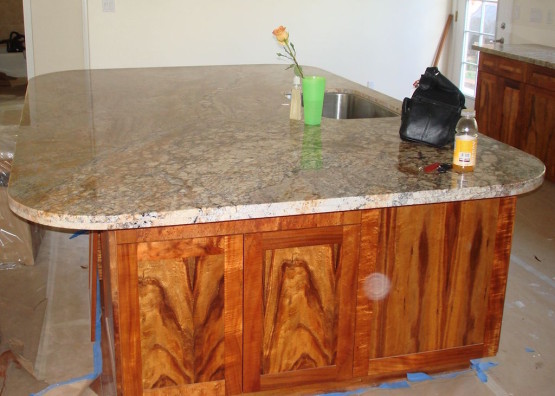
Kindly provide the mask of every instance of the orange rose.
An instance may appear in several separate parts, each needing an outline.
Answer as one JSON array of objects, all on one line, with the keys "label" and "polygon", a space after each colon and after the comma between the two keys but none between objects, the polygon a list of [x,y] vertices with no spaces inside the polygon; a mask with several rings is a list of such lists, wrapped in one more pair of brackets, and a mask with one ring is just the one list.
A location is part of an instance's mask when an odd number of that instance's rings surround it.
[{"label": "orange rose", "polygon": [[274,29],[272,33],[276,38],[279,43],[279,44],[284,45],[286,44],[289,37],[289,34],[284,26],[279,26],[278,28]]}]

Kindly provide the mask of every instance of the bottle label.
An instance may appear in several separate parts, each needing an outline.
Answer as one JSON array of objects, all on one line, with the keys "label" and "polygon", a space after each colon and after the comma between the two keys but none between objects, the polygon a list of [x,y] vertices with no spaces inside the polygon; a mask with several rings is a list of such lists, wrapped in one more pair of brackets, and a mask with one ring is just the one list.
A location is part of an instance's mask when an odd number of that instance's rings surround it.
[{"label": "bottle label", "polygon": [[453,164],[464,167],[470,166],[474,166],[476,161],[476,157],[477,139],[475,136],[467,135],[460,136],[455,136],[455,144],[453,160]]}]

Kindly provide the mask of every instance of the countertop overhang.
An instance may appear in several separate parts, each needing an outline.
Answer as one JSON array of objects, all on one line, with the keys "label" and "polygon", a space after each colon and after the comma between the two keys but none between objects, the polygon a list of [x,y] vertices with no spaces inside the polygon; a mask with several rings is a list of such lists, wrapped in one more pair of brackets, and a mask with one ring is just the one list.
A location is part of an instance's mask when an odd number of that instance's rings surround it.
[{"label": "countertop overhang", "polygon": [[[404,142],[399,137],[400,117],[347,120],[323,119],[321,126],[309,128],[300,121],[289,121],[289,103],[284,94],[290,90],[293,74],[281,65],[239,65],[226,66],[70,71],[39,76],[30,80],[8,191],[10,207],[16,214],[33,222],[62,228],[98,230],[137,228],[331,212],[489,198],[521,194],[536,189],[543,181],[545,167],[537,158],[480,134],[476,170],[469,174],[424,172],[422,168],[436,162],[451,162],[451,147],[440,149]],[[325,75],[329,91],[356,92],[400,113],[399,101],[322,70],[306,67],[305,74]]]}]

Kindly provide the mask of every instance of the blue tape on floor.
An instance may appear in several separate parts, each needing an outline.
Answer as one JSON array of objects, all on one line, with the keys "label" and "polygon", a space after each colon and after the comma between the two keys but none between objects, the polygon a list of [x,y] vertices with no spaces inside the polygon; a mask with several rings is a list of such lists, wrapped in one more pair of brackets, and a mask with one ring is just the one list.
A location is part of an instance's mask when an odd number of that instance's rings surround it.
[{"label": "blue tape on floor", "polygon": [[430,380],[434,379],[434,378],[427,374],[421,372],[418,372],[414,373],[407,373],[407,380],[411,382],[421,382]]},{"label": "blue tape on floor", "polygon": [[[101,338],[101,322],[100,293],[97,292],[96,301],[95,335],[96,339],[93,345],[93,372],[89,374],[51,385],[35,394],[31,394],[31,396],[40,396],[44,395],[51,390],[66,385],[81,381],[88,380],[93,381],[102,373],[102,355],[100,342]],[[99,280],[97,275],[97,291],[101,290],[100,289]]]},{"label": "blue tape on floor", "polygon": [[531,353],[535,353],[535,350],[531,348],[527,347],[525,348],[526,352]]},{"label": "blue tape on floor", "polygon": [[406,381],[397,381],[399,382],[395,382],[385,383],[382,384],[377,388],[382,389],[395,389],[410,388],[410,386],[408,382]]},{"label": "blue tape on floor", "polygon": [[499,364],[492,362],[482,362],[482,361],[478,359],[473,359],[475,360],[471,360],[471,369],[475,371],[477,376],[483,383],[487,382],[487,378],[486,371],[493,367],[497,366]]}]

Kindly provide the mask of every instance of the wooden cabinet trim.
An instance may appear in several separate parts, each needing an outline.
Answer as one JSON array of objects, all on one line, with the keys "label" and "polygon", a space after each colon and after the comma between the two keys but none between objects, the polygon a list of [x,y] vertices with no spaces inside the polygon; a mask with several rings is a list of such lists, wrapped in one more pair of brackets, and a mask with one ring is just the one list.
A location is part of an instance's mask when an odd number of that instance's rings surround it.
[{"label": "wooden cabinet trim", "polygon": [[118,244],[141,242],[174,240],[204,237],[243,234],[259,232],[266,232],[314,228],[352,224],[360,224],[361,211],[347,211],[345,212],[338,212],[278,217],[259,219],[243,220],[174,226],[121,230],[116,231]]},{"label": "wooden cabinet trim", "polygon": [[377,376],[394,375],[419,370],[426,370],[427,372],[440,371],[456,366],[460,366],[462,361],[468,367],[471,359],[479,358],[483,356],[483,344],[477,344],[468,346],[454,348],[435,351],[424,352],[398,356],[374,359],[370,360],[369,365],[368,376]]},{"label": "wooden cabinet trim", "polygon": [[482,70],[507,78],[521,82],[525,81],[527,74],[527,68],[528,64],[523,62],[490,54],[481,52],[480,54],[479,65],[479,71]]}]

